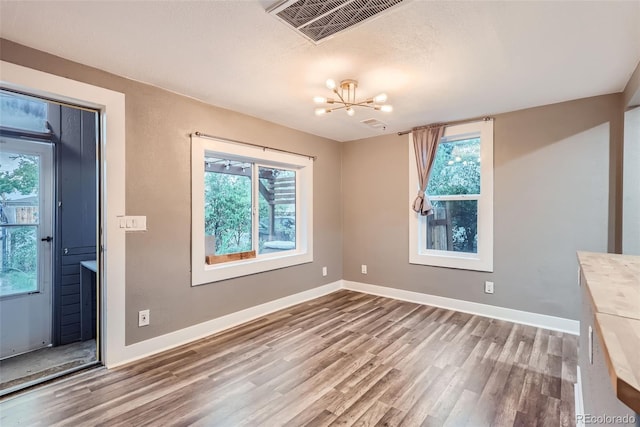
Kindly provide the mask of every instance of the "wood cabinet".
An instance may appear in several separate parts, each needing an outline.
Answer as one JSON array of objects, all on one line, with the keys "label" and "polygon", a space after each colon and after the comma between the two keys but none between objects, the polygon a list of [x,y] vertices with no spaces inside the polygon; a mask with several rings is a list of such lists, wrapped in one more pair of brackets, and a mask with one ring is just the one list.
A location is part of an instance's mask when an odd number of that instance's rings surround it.
[{"label": "wood cabinet", "polygon": [[[595,417],[602,416],[610,417],[608,421],[615,421],[617,417],[634,418],[636,425],[640,426],[640,343],[640,256],[579,252],[578,257],[580,268],[580,281],[582,302],[581,317],[581,325],[578,360],[580,369],[584,407],[584,414]],[[622,422],[611,422],[610,425],[620,425]]]}]

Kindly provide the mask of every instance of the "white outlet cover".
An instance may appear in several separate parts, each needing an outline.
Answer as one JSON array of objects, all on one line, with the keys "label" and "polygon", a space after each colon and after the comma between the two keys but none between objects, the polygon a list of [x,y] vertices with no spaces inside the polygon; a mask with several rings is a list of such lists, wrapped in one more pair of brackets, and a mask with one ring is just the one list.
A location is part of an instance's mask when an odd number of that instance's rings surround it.
[{"label": "white outlet cover", "polygon": [[141,310],[143,311],[139,311],[139,322],[138,326],[140,327],[149,325],[150,323],[150,310]]},{"label": "white outlet cover", "polygon": [[494,283],[490,281],[486,281],[485,284],[485,290],[484,288],[485,293],[492,294],[494,293]]}]

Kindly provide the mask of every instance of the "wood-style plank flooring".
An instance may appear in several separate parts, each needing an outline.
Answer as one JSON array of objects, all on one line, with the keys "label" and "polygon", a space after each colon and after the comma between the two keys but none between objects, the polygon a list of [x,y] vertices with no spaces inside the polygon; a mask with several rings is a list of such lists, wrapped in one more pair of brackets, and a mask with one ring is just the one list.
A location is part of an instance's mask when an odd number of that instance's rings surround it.
[{"label": "wood-style plank flooring", "polygon": [[565,334],[447,310],[348,291],[340,291],[258,319],[216,335],[113,370],[97,369],[0,401],[0,425],[85,426],[162,426],[177,425],[214,426],[489,426],[574,426],[574,383],[576,379],[577,337]]}]

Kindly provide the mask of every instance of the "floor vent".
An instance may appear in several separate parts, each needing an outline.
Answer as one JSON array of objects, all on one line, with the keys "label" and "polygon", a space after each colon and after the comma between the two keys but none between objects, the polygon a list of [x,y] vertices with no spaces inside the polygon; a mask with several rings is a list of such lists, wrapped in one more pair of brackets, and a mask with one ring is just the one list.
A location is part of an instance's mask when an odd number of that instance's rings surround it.
[{"label": "floor vent", "polygon": [[285,0],[271,7],[268,12],[274,15],[311,41],[318,43],[329,37],[353,27],[372,18],[381,12],[399,4],[405,0]]}]

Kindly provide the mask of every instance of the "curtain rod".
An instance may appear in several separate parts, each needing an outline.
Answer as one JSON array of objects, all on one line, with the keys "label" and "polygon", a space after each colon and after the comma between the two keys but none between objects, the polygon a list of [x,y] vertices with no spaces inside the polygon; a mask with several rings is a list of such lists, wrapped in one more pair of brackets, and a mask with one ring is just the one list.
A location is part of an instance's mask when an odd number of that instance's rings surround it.
[{"label": "curtain rod", "polygon": [[306,157],[314,161],[318,158],[315,156],[300,153],[282,149],[274,148],[257,144],[241,141],[210,135],[197,131],[194,134],[197,136],[210,139],[214,139],[232,142],[234,143],[246,145],[261,148],[265,151],[268,150],[285,153],[299,156]]},{"label": "curtain rod", "polygon": [[444,123],[438,124],[433,124],[416,127],[412,129],[396,133],[399,136],[405,135],[410,133],[414,130],[424,129],[444,124],[445,127],[454,125],[470,123],[480,121],[489,121],[495,119],[492,117],[487,116],[478,118],[462,120]]}]

